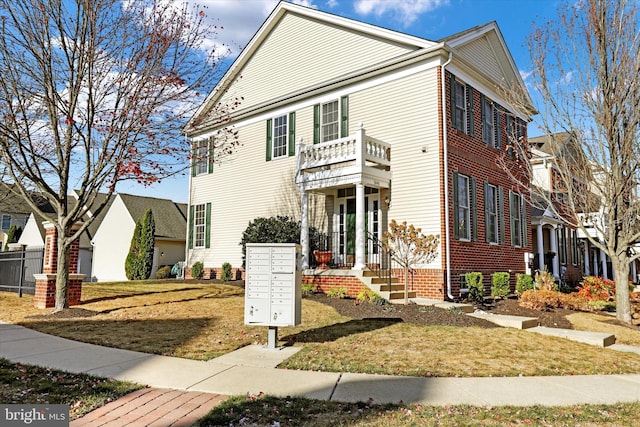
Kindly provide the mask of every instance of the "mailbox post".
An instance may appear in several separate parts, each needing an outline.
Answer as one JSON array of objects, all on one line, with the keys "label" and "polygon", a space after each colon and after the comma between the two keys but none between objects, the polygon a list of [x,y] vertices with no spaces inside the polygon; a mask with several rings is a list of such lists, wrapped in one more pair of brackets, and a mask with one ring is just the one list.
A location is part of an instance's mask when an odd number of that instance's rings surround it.
[{"label": "mailbox post", "polygon": [[250,325],[269,326],[267,348],[275,349],[277,342],[277,326],[294,326],[301,323],[301,271],[299,267],[301,256],[300,244],[281,244],[247,243],[246,248],[246,269],[244,323]]}]

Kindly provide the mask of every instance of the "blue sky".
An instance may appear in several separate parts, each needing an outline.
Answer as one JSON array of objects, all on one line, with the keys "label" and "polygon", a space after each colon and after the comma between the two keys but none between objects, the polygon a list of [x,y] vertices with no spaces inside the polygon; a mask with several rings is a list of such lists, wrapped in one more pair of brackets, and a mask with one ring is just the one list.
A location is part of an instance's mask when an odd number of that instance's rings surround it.
[{"label": "blue sky", "polygon": [[[525,81],[530,69],[530,61],[526,41],[534,26],[556,16],[557,1],[548,0],[297,0],[293,2],[327,12],[431,40],[437,40],[487,22],[496,21],[519,70]],[[208,5],[208,15],[216,25],[222,26],[216,41],[232,47],[235,55],[245,46],[277,4],[278,0],[199,0],[198,3]],[[184,203],[188,202],[188,176],[182,176],[166,180],[147,188],[135,184],[119,186],[118,192],[165,198]],[[529,135],[534,136],[539,134],[534,127],[530,126]]]}]

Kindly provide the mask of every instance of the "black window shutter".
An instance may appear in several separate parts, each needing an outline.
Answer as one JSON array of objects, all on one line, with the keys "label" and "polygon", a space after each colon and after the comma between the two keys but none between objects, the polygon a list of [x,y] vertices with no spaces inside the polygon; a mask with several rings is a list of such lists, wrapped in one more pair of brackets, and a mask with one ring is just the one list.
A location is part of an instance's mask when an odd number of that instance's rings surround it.
[{"label": "black window shutter", "polygon": [[456,107],[456,92],[455,77],[453,74],[449,74],[450,80],[450,109],[451,123],[452,127],[458,129],[459,127],[457,122]]},{"label": "black window shutter", "polygon": [[467,116],[467,134],[471,136],[475,136],[474,104],[473,99],[473,88],[469,85],[466,86]]},{"label": "black window shutter", "polygon": [[487,135],[485,131],[486,121],[486,116],[487,112],[485,106],[485,98],[484,94],[480,94],[481,114],[481,122],[482,138],[483,142],[488,144],[490,142],[488,141],[487,140]]},{"label": "black window shutter", "polygon": [[291,112],[290,114],[289,112],[289,130],[288,139],[289,137],[288,146],[288,155],[290,156],[294,156],[295,154],[295,112]]},{"label": "black window shutter", "polygon": [[320,142],[320,104],[316,104],[315,106],[314,104],[314,120],[313,127],[314,131],[313,138],[313,143],[316,144]]},{"label": "black window shutter", "polygon": [[198,164],[197,155],[197,142],[192,142],[191,151],[191,176],[194,177],[197,175],[197,162]]},{"label": "black window shutter", "polygon": [[502,135],[501,128],[500,111],[503,109],[498,106],[494,109],[494,137],[495,139],[494,146],[499,149],[502,149]]},{"label": "black window shutter", "polygon": [[470,180],[470,196],[471,210],[470,214],[471,218],[471,240],[475,242],[478,240],[477,211],[477,202],[476,185],[476,181],[474,177],[470,177],[469,182]]},{"label": "black window shutter", "polygon": [[521,198],[520,207],[521,205],[521,216],[522,238],[522,247],[528,248],[528,234],[527,219],[527,215],[526,202],[524,196],[520,196]]},{"label": "black window shutter", "polygon": [[206,204],[206,212],[205,233],[205,248],[210,248],[210,243],[211,221],[211,204],[210,202]]},{"label": "black window shutter", "polygon": [[189,217],[189,241],[188,246],[189,244],[189,249],[193,249],[193,245],[194,225],[194,215],[195,209],[193,205],[190,206]]},{"label": "black window shutter", "polygon": [[349,107],[348,96],[342,96],[340,102],[341,100],[341,112],[340,133],[340,137],[344,137],[348,136],[349,128],[349,124],[348,120],[349,114]]},{"label": "black window shutter", "polygon": [[487,181],[484,182],[484,203],[485,225],[485,242],[490,243],[489,233],[488,231],[490,227],[490,209],[488,195],[489,189],[489,185]]},{"label": "black window shutter", "polygon": [[498,187],[498,203],[499,225],[499,234],[498,239],[499,243],[503,245],[505,243],[504,232],[505,226],[504,203],[504,196],[502,187]]},{"label": "black window shutter", "polygon": [[459,215],[458,210],[459,212],[458,189],[458,173],[453,171],[453,210],[454,238],[459,239]]},{"label": "black window shutter", "polygon": [[268,119],[266,122],[266,161],[270,161],[271,160],[272,152],[272,119]]}]

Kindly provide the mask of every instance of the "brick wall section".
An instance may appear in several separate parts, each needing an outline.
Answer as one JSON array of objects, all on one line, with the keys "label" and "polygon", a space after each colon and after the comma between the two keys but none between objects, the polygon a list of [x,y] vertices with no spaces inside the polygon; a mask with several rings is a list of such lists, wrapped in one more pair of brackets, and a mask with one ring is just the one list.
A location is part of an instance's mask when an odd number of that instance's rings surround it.
[{"label": "brick wall section", "polygon": [[[417,297],[439,300],[446,300],[445,275],[443,270],[435,269],[416,269],[409,273],[408,289],[416,292]],[[400,284],[404,284],[404,269],[394,269],[392,272],[393,277],[398,278]]]},{"label": "brick wall section", "polygon": [[[45,248],[43,268],[42,274],[37,276],[34,295],[34,306],[38,308],[51,308],[55,306],[57,264],[58,256],[57,235],[58,237],[57,229],[50,223],[45,225]],[[79,255],[79,241],[77,240],[71,244],[69,258],[69,272],[70,276],[67,283],[67,289],[70,306],[80,304],[82,291],[82,281],[84,275],[74,274],[78,271]]]},{"label": "brick wall section", "polygon": [[314,284],[316,291],[326,293],[329,289],[341,287],[346,289],[350,297],[355,298],[363,290],[368,289],[356,276],[322,275],[303,275],[302,280],[304,284]]},{"label": "brick wall section", "polygon": [[[445,177],[449,192],[451,270],[452,292],[454,296],[459,295],[460,284],[459,275],[476,270],[482,272],[485,277],[485,288],[490,290],[491,282],[490,276],[494,272],[506,271],[511,273],[512,288],[515,286],[515,274],[525,272],[525,252],[531,252],[531,217],[530,206],[526,204],[526,219],[527,247],[514,247],[511,243],[511,233],[509,203],[509,190],[522,193],[507,174],[497,162],[499,158],[504,158],[504,150],[507,144],[506,117],[502,115],[500,123],[502,138],[502,150],[489,146],[482,141],[482,116],[481,93],[473,87],[473,106],[475,135],[471,136],[452,127],[450,116],[450,74],[446,72],[446,98],[443,103],[447,119],[449,176]],[[452,172],[476,178],[477,241],[471,242],[454,239],[453,227],[454,221]],[[504,213],[504,244],[486,244],[484,199],[484,181],[503,188],[504,194],[502,209]],[[519,169],[518,164],[507,156],[506,161],[509,168],[516,173]],[[443,216],[443,249],[446,247]],[[442,200],[444,213],[444,197]],[[526,138],[526,124],[524,132]]]}]

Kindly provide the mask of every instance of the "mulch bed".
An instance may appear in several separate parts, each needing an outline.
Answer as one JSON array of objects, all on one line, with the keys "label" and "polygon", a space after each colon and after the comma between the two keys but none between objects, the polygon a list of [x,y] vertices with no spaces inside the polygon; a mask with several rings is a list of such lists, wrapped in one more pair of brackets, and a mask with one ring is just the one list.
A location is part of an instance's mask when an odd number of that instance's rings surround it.
[{"label": "mulch bed", "polygon": [[[341,315],[355,319],[396,318],[408,323],[413,323],[423,325],[458,326],[466,327],[473,326],[485,328],[492,328],[498,326],[490,322],[462,314],[459,310],[451,310],[418,305],[413,302],[407,305],[401,304],[374,305],[370,303],[360,303],[354,299],[342,299],[329,297],[324,294],[315,293],[304,297],[311,300],[331,306]],[[542,311],[532,310],[519,306],[518,301],[514,299],[504,299],[500,300],[485,300],[485,303],[475,308],[491,313],[538,318],[540,326],[571,329],[572,325],[565,316],[574,312],[570,310],[558,309],[550,311]]]}]

